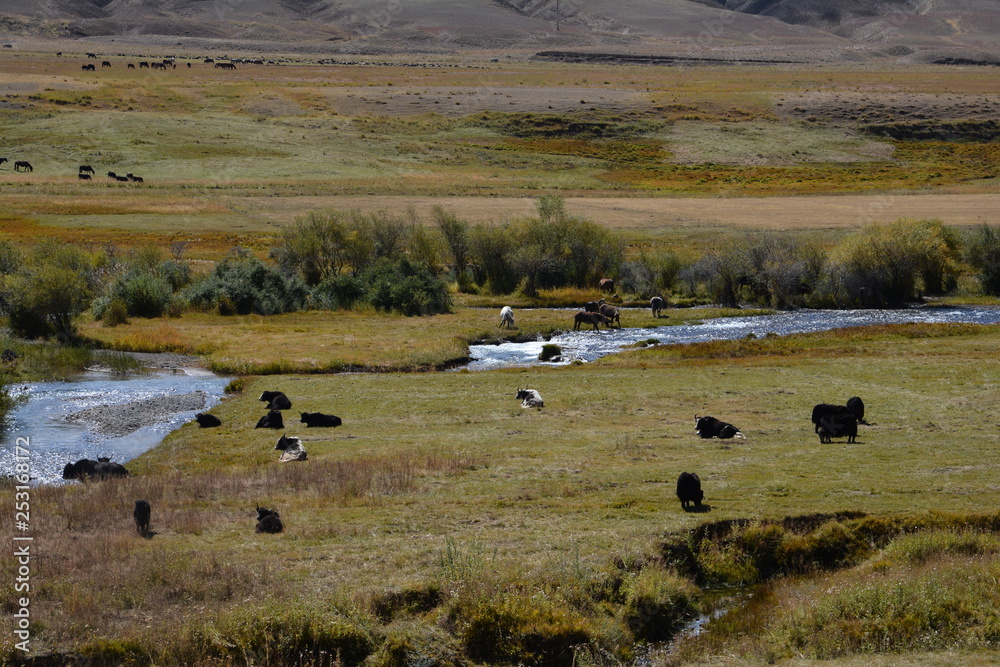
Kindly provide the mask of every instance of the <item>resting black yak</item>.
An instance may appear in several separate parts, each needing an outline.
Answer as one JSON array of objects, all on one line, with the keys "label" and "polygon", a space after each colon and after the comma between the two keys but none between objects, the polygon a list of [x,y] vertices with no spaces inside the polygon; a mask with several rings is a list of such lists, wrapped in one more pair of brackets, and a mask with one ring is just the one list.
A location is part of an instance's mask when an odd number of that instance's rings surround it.
[{"label": "resting black yak", "polygon": [[137,531],[141,537],[146,537],[149,531],[150,520],[151,516],[151,508],[150,503],[146,500],[136,500],[133,515],[135,522]]},{"label": "resting black yak", "polygon": [[285,394],[279,391],[264,391],[258,400],[268,403],[268,409],[273,410],[283,410],[290,409],[292,405],[290,401]]},{"label": "resting black yak", "polygon": [[283,529],[283,525],[276,510],[270,510],[265,508],[257,507],[257,517],[256,532],[261,533],[280,533]]},{"label": "resting black yak", "polygon": [[256,428],[267,428],[282,429],[284,428],[283,419],[281,412],[272,408],[268,413],[268,414],[260,418],[255,427]]},{"label": "resting black yak", "polygon": [[718,438],[723,439],[734,438],[741,438],[745,439],[745,437],[738,428],[731,424],[717,419],[711,416],[700,417],[695,414],[696,426],[695,432],[702,438]]},{"label": "resting black yak", "polygon": [[203,428],[216,427],[220,426],[222,422],[217,416],[207,413],[196,413],[195,418],[199,426]]},{"label": "resting black yak", "polygon": [[103,480],[112,477],[126,477],[130,475],[125,467],[120,464],[111,462],[103,457],[96,461],[88,459],[81,459],[74,463],[67,463],[63,471],[63,479],[77,479],[82,480],[92,478]]},{"label": "resting black yak", "polygon": [[678,478],[676,489],[676,494],[681,503],[683,509],[688,509],[689,503],[693,502],[696,506],[700,506],[704,496],[704,494],[701,488],[700,479],[696,473],[682,472]]},{"label": "resting black yak", "polygon": [[317,412],[313,413],[304,412],[300,412],[300,421],[308,427],[337,427],[343,424],[340,417]]}]

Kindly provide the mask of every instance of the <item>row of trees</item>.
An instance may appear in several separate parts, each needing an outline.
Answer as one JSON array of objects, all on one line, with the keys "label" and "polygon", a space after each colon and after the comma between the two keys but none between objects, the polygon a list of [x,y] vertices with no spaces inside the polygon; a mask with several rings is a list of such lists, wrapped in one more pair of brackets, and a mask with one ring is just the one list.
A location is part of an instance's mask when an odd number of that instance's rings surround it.
[{"label": "row of trees", "polygon": [[654,295],[683,297],[730,306],[748,303],[773,307],[889,307],[953,290],[963,274],[975,274],[984,294],[1000,295],[1000,232],[986,225],[964,236],[934,220],[901,220],[885,225],[872,225],[852,235],[830,251],[784,234],[755,233],[724,241],[691,263],[670,252],[626,256],[624,239],[594,223],[567,215],[560,197],[539,198],[536,216],[498,225],[471,224],[440,208],[433,212],[433,225],[425,225],[412,214],[310,213],[286,229],[266,262],[238,250],[207,274],[193,276],[178,247],[171,258],[151,247],[124,256],[112,247],[97,253],[47,242],[23,254],[8,243],[0,243],[0,308],[14,333],[26,337],[72,338],[75,318],[90,307],[95,316],[111,326],[135,317],[177,315],[189,308],[226,314],[274,314],[310,308],[340,309],[360,306],[418,316],[447,312],[451,306],[449,282],[466,291],[534,296],[542,288],[593,287],[601,277],[615,277],[619,292],[644,300]]}]

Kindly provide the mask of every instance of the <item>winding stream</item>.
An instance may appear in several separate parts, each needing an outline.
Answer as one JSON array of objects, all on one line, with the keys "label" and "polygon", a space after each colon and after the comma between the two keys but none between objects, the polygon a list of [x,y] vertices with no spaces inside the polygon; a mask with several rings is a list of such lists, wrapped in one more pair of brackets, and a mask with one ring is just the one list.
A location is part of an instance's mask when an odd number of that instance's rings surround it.
[{"label": "winding stream", "polygon": [[[474,345],[470,347],[470,370],[487,370],[506,367],[568,364],[575,360],[592,361],[602,356],[620,351],[623,347],[652,338],[663,344],[687,343],[744,338],[751,334],[759,337],[768,334],[784,335],[866,325],[894,324],[914,322],[925,323],[968,323],[991,324],[1000,322],[1000,306],[983,307],[923,307],[893,310],[797,310],[768,315],[712,319],[696,324],[642,328],[602,329],[600,333],[589,331],[568,331],[552,337],[550,341],[536,341],[524,343],[505,343],[498,345]],[[561,346],[562,356],[559,362],[538,362],[538,356],[546,342]],[[621,318],[627,325],[630,315],[637,313],[637,309],[622,309]],[[573,311],[567,310],[567,322],[572,320]]]},{"label": "winding stream", "polygon": [[[29,400],[11,413],[3,430],[3,448],[0,452],[0,475],[11,475],[14,469],[14,447],[16,438],[29,438],[31,457],[31,476],[35,483],[49,484],[62,483],[62,470],[66,463],[83,458],[96,459],[100,456],[107,456],[117,463],[125,463],[160,443],[169,432],[194,418],[194,413],[210,409],[221,400],[228,380],[198,368],[188,368],[183,371],[150,373],[146,375],[122,377],[95,371],[85,373],[68,381],[32,383],[12,388],[14,393],[27,393]],[[66,421],[67,414],[98,406],[125,404],[155,397],[186,394],[192,392],[205,392],[205,405],[201,409],[165,414],[156,423],[120,436],[102,435],[91,424]]]}]

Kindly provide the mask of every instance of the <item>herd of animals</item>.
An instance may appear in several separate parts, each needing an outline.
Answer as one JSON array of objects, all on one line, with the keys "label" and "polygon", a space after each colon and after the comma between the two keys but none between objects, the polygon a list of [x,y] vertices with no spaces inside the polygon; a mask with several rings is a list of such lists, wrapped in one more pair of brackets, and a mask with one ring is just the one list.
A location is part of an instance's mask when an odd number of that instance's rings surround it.
[{"label": "herd of animals", "polygon": [[[596,301],[586,302],[584,309],[574,314],[574,331],[580,330],[581,326],[586,325],[591,326],[593,331],[599,331],[602,324],[609,328],[613,326],[622,327],[620,319],[621,309],[608,303],[603,298]],[[513,309],[509,306],[504,306],[500,313],[500,321],[498,327],[502,329],[515,329],[515,318]],[[655,296],[650,299],[650,306],[653,317],[660,319],[662,311],[666,306],[666,301],[661,297]]]},{"label": "herd of animals", "polygon": [[[861,397],[852,397],[843,405],[821,403],[814,406],[811,419],[821,443],[830,443],[834,437],[847,437],[849,443],[854,443],[857,435],[857,425],[869,423],[865,421],[865,406]],[[734,425],[711,416],[700,416],[695,414],[695,433],[704,439],[745,439],[745,435]],[[677,479],[676,493],[683,509],[688,510],[693,502],[695,508],[700,508],[704,497],[700,479],[696,473],[682,472]],[[541,408],[545,405],[538,390],[518,388],[514,398],[522,401],[521,408]]]},{"label": "herd of animals", "polygon": [[[109,171],[106,176],[112,180],[119,182],[144,183],[144,179],[130,172],[128,172],[124,175]],[[78,180],[91,180],[96,174],[95,169],[90,165],[80,165],[78,168]],[[16,161],[12,164],[15,172],[33,172],[33,167],[29,161]],[[10,160],[5,157],[0,157],[0,165]]]},{"label": "herd of animals", "polygon": [[[129,473],[123,465],[112,462],[106,457],[99,457],[97,461],[82,458],[74,463],[67,463],[63,471],[63,480],[102,480],[118,477],[128,477]],[[258,399],[267,404],[268,413],[259,420],[255,428],[272,428],[283,429],[284,425],[281,411],[291,409],[292,403],[284,393],[279,391],[264,391]],[[307,454],[300,438],[282,434],[274,449],[281,451],[279,462],[307,461]],[[257,507],[257,519],[256,532],[277,533],[284,529],[277,510]],[[146,499],[136,500],[133,515],[137,532],[144,537],[150,537],[151,505]],[[343,423],[340,417],[317,412],[300,412],[300,422],[309,427],[337,427]],[[195,420],[200,428],[209,428],[221,426],[222,422],[218,416],[207,413],[196,413]]]}]

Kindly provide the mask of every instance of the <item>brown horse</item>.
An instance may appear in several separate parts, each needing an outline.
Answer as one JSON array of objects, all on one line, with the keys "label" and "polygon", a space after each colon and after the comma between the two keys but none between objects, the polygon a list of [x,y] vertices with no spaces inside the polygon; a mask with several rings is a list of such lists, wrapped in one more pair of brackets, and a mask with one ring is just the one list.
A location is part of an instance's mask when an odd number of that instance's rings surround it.
[{"label": "brown horse", "polygon": [[609,325],[607,318],[603,315],[599,313],[590,313],[583,311],[578,311],[574,317],[574,330],[579,330],[582,323],[592,325],[594,331],[599,331],[599,324],[602,323],[606,325]]},{"label": "brown horse", "polygon": [[29,162],[25,161],[15,161],[14,166],[14,171],[26,171],[30,172],[33,171],[33,167]]}]

